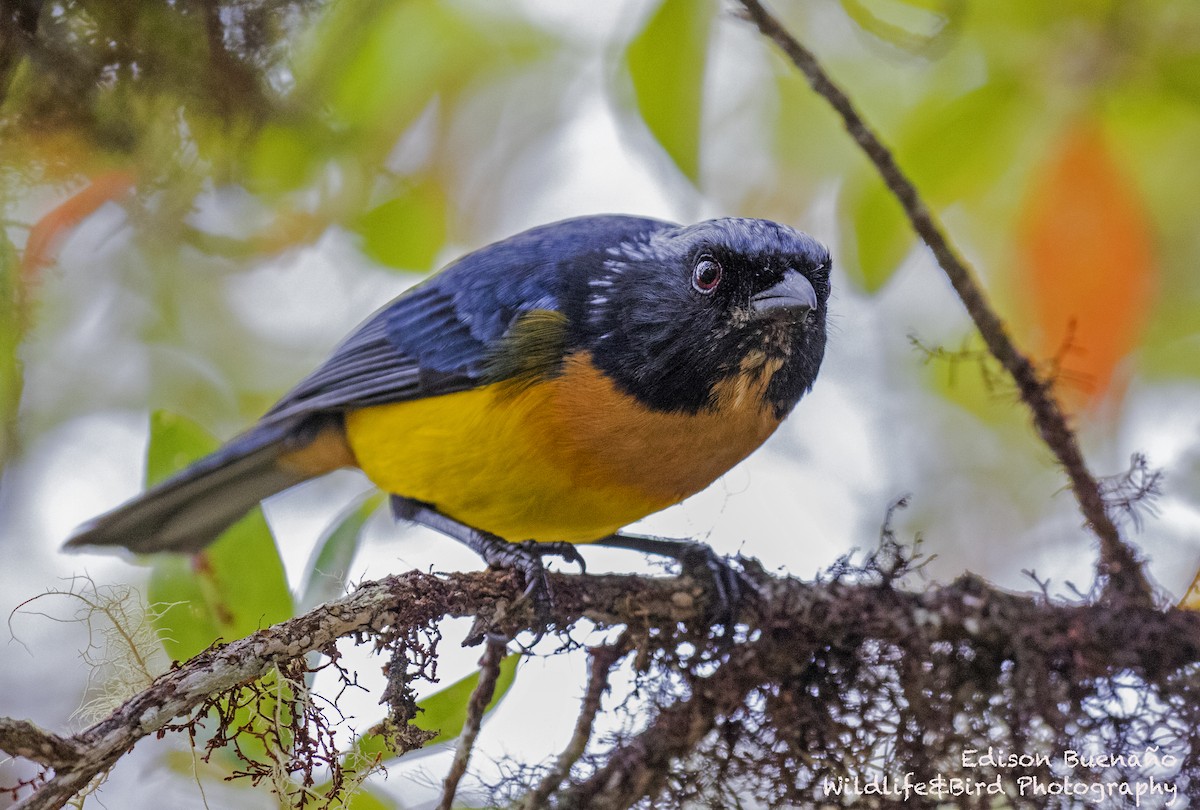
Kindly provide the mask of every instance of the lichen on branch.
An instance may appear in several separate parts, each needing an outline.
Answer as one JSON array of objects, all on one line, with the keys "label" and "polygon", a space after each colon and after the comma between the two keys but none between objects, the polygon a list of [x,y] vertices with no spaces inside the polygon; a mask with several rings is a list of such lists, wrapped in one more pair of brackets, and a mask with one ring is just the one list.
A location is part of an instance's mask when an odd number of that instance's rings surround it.
[{"label": "lichen on branch", "polygon": [[[919,562],[910,549],[889,541],[864,559],[843,559],[815,583],[767,574],[751,560],[740,561],[758,596],[746,603],[733,638],[714,632],[704,620],[706,588],[688,578],[553,575],[554,621],[563,651],[577,647],[571,635],[597,628],[624,627],[618,646],[595,661],[588,701],[595,706],[612,662],[628,652],[643,702],[618,701],[612,709],[623,732],[597,737],[584,716],[585,739],[555,765],[534,763],[495,789],[497,800],[515,801],[537,791],[541,806],[628,807],[650,797],[662,808],[751,794],[770,804],[807,802],[829,781],[895,768],[950,774],[962,772],[961,751],[990,747],[1051,753],[1101,742],[1109,750],[1126,752],[1170,739],[1170,751],[1183,764],[1171,777],[1183,784],[1200,784],[1200,674],[1200,614],[1050,600],[1000,591],[973,577],[917,591],[906,589]],[[18,721],[0,721],[0,749],[48,767],[46,783],[21,791],[20,808],[58,808],[144,737],[188,727],[218,701],[270,673],[284,672],[291,683],[302,683],[306,655],[348,638],[362,644],[431,626],[447,617],[475,616],[511,637],[542,624],[520,600],[521,584],[510,572],[436,575],[412,572],[364,584],[347,596],[231,644],[216,646],[161,676],[99,723],[67,738],[37,731]],[[336,758],[326,749],[310,765],[327,766]],[[331,798],[298,792],[315,808]],[[267,778],[270,771],[246,768],[245,775]],[[315,777],[301,768],[299,786]],[[304,726],[292,724],[292,737],[302,737]]]}]

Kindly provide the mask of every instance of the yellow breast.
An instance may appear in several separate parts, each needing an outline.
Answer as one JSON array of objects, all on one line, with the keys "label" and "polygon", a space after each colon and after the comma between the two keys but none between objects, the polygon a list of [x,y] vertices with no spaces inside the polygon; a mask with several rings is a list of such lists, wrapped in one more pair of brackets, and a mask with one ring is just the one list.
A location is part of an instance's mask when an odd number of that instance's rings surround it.
[{"label": "yellow breast", "polygon": [[359,465],[376,484],[387,491],[432,504],[448,516],[512,541],[528,540],[585,542],[603,537],[640,518],[671,505],[699,491],[759,446],[780,422],[762,403],[762,393],[773,369],[756,368],[731,379],[718,390],[716,409],[695,414],[654,412],[619,390],[593,366],[585,353],[568,358],[560,375],[531,385],[500,383],[459,393],[363,409],[346,415],[347,437]]}]

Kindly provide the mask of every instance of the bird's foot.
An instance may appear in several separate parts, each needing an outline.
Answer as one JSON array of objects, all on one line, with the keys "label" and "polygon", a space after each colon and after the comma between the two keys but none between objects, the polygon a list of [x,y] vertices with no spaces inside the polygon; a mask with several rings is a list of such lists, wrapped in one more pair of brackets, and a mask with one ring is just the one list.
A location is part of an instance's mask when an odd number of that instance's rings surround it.
[{"label": "bird's foot", "polygon": [[[569,543],[557,542],[540,543],[532,540],[515,543],[504,540],[494,535],[482,533],[473,547],[490,567],[514,569],[520,572],[526,585],[520,601],[528,600],[533,608],[534,622],[528,627],[534,634],[532,641],[521,646],[527,650],[543,638],[554,623],[554,601],[544,562],[544,557],[557,556],[569,563],[578,563],[583,574],[586,570],[584,560],[575,547]],[[470,633],[466,643],[472,645],[486,638],[494,642],[511,641],[510,637],[503,638],[495,631],[477,625]]]},{"label": "bird's foot", "polygon": [[746,574],[732,565],[729,559],[716,553],[709,545],[696,541],[618,533],[595,541],[596,545],[627,549],[672,558],[680,563],[684,574],[707,585],[711,597],[705,617],[711,624],[722,626],[722,636],[730,636],[748,594],[756,594],[759,588]]},{"label": "bird's foot", "polygon": [[532,603],[539,622],[543,623],[543,628],[551,623],[553,604],[553,595],[547,578],[544,557],[559,557],[568,563],[579,565],[581,573],[586,573],[586,564],[575,545],[563,542],[539,542],[530,540],[522,542],[510,542],[491,534],[481,533],[477,543],[473,546],[488,565],[493,567],[514,569],[522,573],[525,584],[523,596]]},{"label": "bird's foot", "polygon": [[419,523],[449,536],[470,547],[491,567],[514,569],[522,574],[525,585],[523,597],[532,603],[537,623],[536,638],[540,639],[553,621],[553,596],[547,577],[543,558],[557,556],[569,563],[578,564],[582,572],[586,572],[585,562],[574,545],[564,542],[510,542],[496,535],[469,526],[440,513],[429,504],[392,495],[392,511],[397,518]]}]

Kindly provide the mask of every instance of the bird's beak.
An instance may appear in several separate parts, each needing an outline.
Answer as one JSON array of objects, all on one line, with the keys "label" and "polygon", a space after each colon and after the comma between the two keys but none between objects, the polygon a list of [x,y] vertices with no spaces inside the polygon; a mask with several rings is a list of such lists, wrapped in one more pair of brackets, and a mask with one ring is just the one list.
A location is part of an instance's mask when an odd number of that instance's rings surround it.
[{"label": "bird's beak", "polygon": [[751,301],[751,310],[760,317],[783,315],[799,320],[803,319],[809,312],[817,308],[817,296],[812,285],[804,275],[794,270],[788,270],[780,282],[752,296]]}]

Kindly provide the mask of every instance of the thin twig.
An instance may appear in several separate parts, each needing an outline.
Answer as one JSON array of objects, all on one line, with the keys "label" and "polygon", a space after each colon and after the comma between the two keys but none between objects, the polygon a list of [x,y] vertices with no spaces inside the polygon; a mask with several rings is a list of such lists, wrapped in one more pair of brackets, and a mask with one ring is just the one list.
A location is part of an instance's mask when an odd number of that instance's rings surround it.
[{"label": "thin twig", "polygon": [[534,810],[544,806],[550,796],[567,777],[571,769],[582,756],[591,737],[595,719],[599,712],[603,696],[609,690],[609,676],[613,666],[629,650],[629,637],[627,632],[616,644],[590,648],[589,675],[588,683],[572,737],[567,746],[560,754],[554,765],[534,790],[527,794],[522,804],[522,810]]},{"label": "thin twig", "polygon": [[[722,719],[734,713],[761,682],[761,672],[756,663],[764,652],[758,648],[773,645],[774,639],[761,639],[740,647],[710,675],[693,683],[693,695],[661,709],[645,730],[610,752],[606,763],[586,780],[563,791],[559,803],[565,807],[586,807],[592,810],[625,810],[645,799],[654,800],[662,790],[672,770],[672,763],[689,756]],[[798,668],[807,658],[806,653],[793,643],[794,659]]]},{"label": "thin twig", "polygon": [[463,728],[450,769],[444,781],[443,792],[438,810],[451,810],[460,781],[466,773],[472,751],[487,707],[492,699],[500,672],[500,665],[506,653],[506,640],[493,637],[489,637],[483,654],[479,662],[480,670],[478,682],[469,699]]},{"label": "thin twig", "polygon": [[774,42],[806,77],[813,89],[841,115],[845,128],[875,166],[887,186],[900,202],[915,230],[931,250],[992,353],[1013,378],[1023,400],[1030,409],[1038,432],[1066,471],[1083,516],[1100,542],[1100,560],[1097,567],[1105,598],[1150,605],[1153,593],[1136,552],[1124,542],[1110,514],[1098,482],[1087,468],[1075,436],[1049,382],[1042,379],[1032,362],[1015,346],[1001,318],[993,311],[967,262],[961,256],[894,157],[862,117],[846,94],[833,82],[813,53],[796,40],[758,0],[740,0],[749,18],[767,38]]}]

